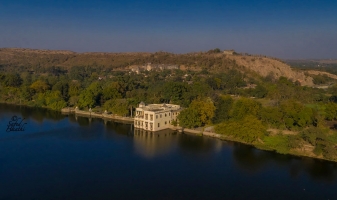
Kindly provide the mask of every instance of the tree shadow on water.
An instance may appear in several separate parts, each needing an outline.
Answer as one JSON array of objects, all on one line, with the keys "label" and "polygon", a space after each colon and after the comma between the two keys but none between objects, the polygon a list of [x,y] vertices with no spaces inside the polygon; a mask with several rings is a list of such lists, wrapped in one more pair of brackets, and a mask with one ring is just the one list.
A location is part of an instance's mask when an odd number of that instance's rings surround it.
[{"label": "tree shadow on water", "polygon": [[290,177],[295,178],[302,174],[307,174],[312,180],[326,182],[333,182],[337,180],[337,163],[327,161],[304,157],[300,157],[289,155],[284,155],[273,152],[259,150],[251,146],[246,145],[242,144],[234,144],[233,149],[233,155],[235,164],[242,170],[252,174],[257,173],[267,168],[275,169],[275,167],[283,169],[288,171]]}]

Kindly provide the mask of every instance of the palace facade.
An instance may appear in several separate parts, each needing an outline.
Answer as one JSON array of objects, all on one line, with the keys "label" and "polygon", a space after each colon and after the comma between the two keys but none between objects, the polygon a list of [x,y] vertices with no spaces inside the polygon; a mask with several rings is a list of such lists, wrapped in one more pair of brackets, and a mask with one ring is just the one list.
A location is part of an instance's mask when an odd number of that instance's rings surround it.
[{"label": "palace facade", "polygon": [[171,127],[172,125],[171,124],[173,120],[177,120],[177,116],[178,116],[181,110],[181,109],[180,105],[168,104],[152,104],[144,105],[146,104],[142,101],[137,109],[136,107],[136,114],[134,120],[134,127],[137,128],[152,131],[158,131],[166,129]]}]

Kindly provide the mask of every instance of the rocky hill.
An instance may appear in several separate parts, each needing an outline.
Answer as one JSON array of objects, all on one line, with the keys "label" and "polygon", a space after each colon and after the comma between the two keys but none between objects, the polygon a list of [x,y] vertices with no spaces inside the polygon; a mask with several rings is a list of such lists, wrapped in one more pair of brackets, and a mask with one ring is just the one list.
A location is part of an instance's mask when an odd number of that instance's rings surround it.
[{"label": "rocky hill", "polygon": [[322,71],[312,70],[308,70],[306,71],[308,74],[317,75],[325,75],[330,78],[337,80],[337,75]]},{"label": "rocky hill", "polygon": [[78,53],[70,51],[39,50],[29,49],[6,48],[0,49],[0,67],[9,68],[24,67],[25,69],[32,70],[39,68],[58,67],[67,69],[73,66],[93,66],[106,67],[112,69],[129,69],[129,66],[136,65],[144,65],[148,63],[159,64],[170,64],[179,65],[181,70],[200,70],[205,69],[210,71],[214,70],[219,71],[236,67],[236,68],[247,73],[252,72],[256,73],[264,77],[271,75],[276,78],[284,76],[291,80],[300,82],[303,85],[313,86],[313,81],[311,77],[305,75],[303,71],[293,70],[290,66],[279,60],[261,56],[239,55],[229,55],[222,53],[203,53],[205,52],[182,54],[175,54],[163,52],[149,53]]},{"label": "rocky hill", "polygon": [[282,61],[266,57],[256,56],[242,56],[232,55],[227,57],[234,60],[240,65],[244,66],[249,69],[256,72],[262,76],[267,77],[265,76],[272,75],[278,78],[282,76],[286,77],[291,80],[300,82],[302,86],[303,85],[311,86],[313,85],[313,81],[312,77],[308,76],[307,77],[303,71],[301,71],[293,70],[290,66],[283,62]]}]

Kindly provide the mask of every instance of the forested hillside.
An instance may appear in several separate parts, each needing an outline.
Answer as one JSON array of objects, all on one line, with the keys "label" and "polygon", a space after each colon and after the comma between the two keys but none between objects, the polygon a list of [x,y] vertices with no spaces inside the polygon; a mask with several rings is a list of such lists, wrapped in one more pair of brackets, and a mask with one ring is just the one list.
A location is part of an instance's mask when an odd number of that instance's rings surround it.
[{"label": "forested hillside", "polygon": [[[261,56],[253,56],[240,54],[232,55],[225,55],[221,52],[214,51],[185,54],[173,54],[162,52],[152,53],[85,53],[81,54],[64,51],[51,51],[16,49],[0,49],[0,102],[5,103],[22,104],[30,106],[43,107],[56,110],[69,106],[86,110],[91,108],[96,112],[108,111],[123,116],[129,116],[139,102],[152,103],[172,103],[179,104],[185,108],[178,117],[180,126],[191,128],[210,126],[214,126],[217,133],[223,134],[225,138],[251,144],[266,149],[281,152],[315,157],[332,160],[337,160],[337,135],[335,130],[337,117],[337,88],[335,79],[330,79],[318,74],[312,77],[304,71],[293,70],[281,61]],[[129,66],[143,66],[149,63],[177,65],[178,69],[158,69],[132,71]],[[320,80],[329,82],[330,87],[323,89],[308,86],[312,80],[316,81]]]},{"label": "forested hillside", "polygon": [[206,52],[200,52],[184,54],[174,54],[165,52],[149,53],[77,53],[69,51],[52,51],[46,50],[16,49],[4,48],[0,50],[0,67],[7,71],[20,72],[29,71],[37,73],[55,73],[58,71],[69,71],[73,66],[90,67],[106,71],[117,70],[127,70],[129,66],[138,65],[143,65],[148,63],[155,64],[174,64],[179,66],[183,70],[190,70],[197,71],[206,70],[210,72],[222,72],[234,68],[247,74],[248,73],[254,72],[263,77],[270,76],[277,78],[283,76],[293,81],[298,81],[302,85],[312,85],[312,78],[306,75],[302,72],[292,70],[288,65],[277,59],[268,58],[264,56],[254,56],[246,54],[242,54],[226,55],[217,49]]}]

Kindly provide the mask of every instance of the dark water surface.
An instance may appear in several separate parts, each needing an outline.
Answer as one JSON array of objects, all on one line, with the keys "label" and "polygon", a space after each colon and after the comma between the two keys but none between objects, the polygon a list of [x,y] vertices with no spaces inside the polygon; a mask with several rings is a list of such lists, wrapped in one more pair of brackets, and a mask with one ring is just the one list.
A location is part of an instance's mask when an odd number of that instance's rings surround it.
[{"label": "dark water surface", "polygon": [[[0,104],[0,199],[337,199],[337,164],[308,158],[288,156],[257,150],[249,146],[202,137],[180,134],[170,131],[164,131],[157,134],[147,134],[141,131],[136,131],[129,125],[112,122],[106,123],[102,120],[71,116],[67,117],[60,114],[42,109],[36,109]],[[6,132],[7,126],[13,115],[26,119],[25,130],[20,132]]]}]

